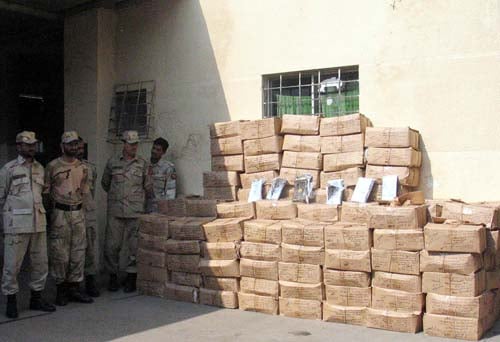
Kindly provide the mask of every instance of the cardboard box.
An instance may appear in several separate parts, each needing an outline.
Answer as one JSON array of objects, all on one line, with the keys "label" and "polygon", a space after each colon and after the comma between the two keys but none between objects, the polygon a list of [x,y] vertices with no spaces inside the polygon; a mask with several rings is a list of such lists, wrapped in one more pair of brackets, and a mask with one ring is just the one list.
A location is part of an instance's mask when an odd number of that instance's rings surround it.
[{"label": "cardboard box", "polygon": [[210,130],[210,137],[213,138],[217,138],[235,136],[240,135],[240,124],[245,121],[230,121],[228,122],[224,122],[214,123],[209,126]]},{"label": "cardboard box", "polygon": [[290,168],[296,168],[300,167],[301,168],[317,170],[321,170],[323,166],[323,159],[321,153],[317,152],[303,152],[285,151],[283,154],[282,166]]},{"label": "cardboard box", "polygon": [[208,242],[232,242],[241,240],[243,236],[243,222],[251,218],[221,218],[207,223],[203,225],[203,230],[205,235]]},{"label": "cardboard box", "polygon": [[263,279],[246,277],[241,277],[240,282],[240,291],[244,293],[248,293],[263,296],[269,296],[273,297],[277,299],[279,296],[279,282],[274,280]]},{"label": "cardboard box", "polygon": [[419,206],[408,206],[400,207],[378,206],[371,206],[367,207],[369,218],[369,227],[377,229],[412,229],[423,228],[427,221],[427,210],[425,205]]},{"label": "cardboard box", "polygon": [[323,301],[323,321],[356,325],[365,326],[365,314],[366,308],[364,307],[340,306],[338,305],[333,305]]},{"label": "cardboard box", "polygon": [[181,240],[205,240],[205,236],[202,227],[202,225],[214,220],[214,218],[190,217],[184,217],[170,223],[170,231],[172,239]]},{"label": "cardboard box", "polygon": [[162,297],[164,296],[165,288],[165,282],[160,282],[141,280],[137,279],[137,290],[140,295]]},{"label": "cardboard box", "polygon": [[240,186],[240,180],[238,172],[232,171],[208,171],[203,173],[203,186],[206,187],[232,186]]},{"label": "cardboard box", "polygon": [[326,300],[329,304],[345,306],[364,307],[371,307],[371,287],[357,287],[339,286],[325,285]]},{"label": "cardboard box", "polygon": [[421,313],[423,311],[425,303],[425,298],[423,293],[413,293],[402,291],[372,287],[372,308],[397,312]]},{"label": "cardboard box", "polygon": [[323,118],[321,119],[320,132],[320,136],[334,136],[354,134],[359,133],[363,133],[366,129],[366,127],[370,127],[371,123],[369,119],[362,114],[357,113],[355,114],[347,115],[335,117]]},{"label": "cardboard box", "polygon": [[424,231],[425,237],[425,249],[429,251],[448,252],[480,253],[484,251],[486,247],[486,232],[484,227],[478,226],[454,224],[440,224],[428,223],[425,227]]},{"label": "cardboard box", "polygon": [[214,306],[224,308],[234,309],[238,308],[238,301],[237,292],[227,291],[221,291],[203,288],[199,289],[199,300],[200,304]]},{"label": "cardboard box", "polygon": [[298,218],[301,219],[314,221],[321,222],[336,222],[339,217],[339,210],[337,205],[324,204],[318,203],[312,203],[308,204],[302,203],[297,203]]},{"label": "cardboard box", "polygon": [[314,136],[292,135],[288,134],[284,136],[283,150],[287,151],[304,152],[320,152],[321,148],[321,138],[318,136]]},{"label": "cardboard box", "polygon": [[295,183],[296,178],[307,174],[311,175],[313,178],[313,189],[315,189],[319,187],[319,180],[320,172],[319,170],[315,170],[298,168],[290,168],[282,167],[280,170],[280,178],[283,178],[287,180],[288,184],[292,185],[296,184]]},{"label": "cardboard box", "polygon": [[279,136],[272,136],[264,138],[249,140],[244,141],[243,145],[244,147],[244,156],[252,156],[268,154],[272,154],[281,153],[283,149],[283,137]]},{"label": "cardboard box", "polygon": [[199,270],[202,275],[206,276],[225,277],[240,277],[240,273],[239,260],[236,259],[232,260],[218,260],[204,259],[200,259],[199,266]]},{"label": "cardboard box", "polygon": [[424,232],[419,229],[375,229],[373,233],[373,247],[377,249],[412,251],[419,251],[424,249]]},{"label": "cardboard box", "polygon": [[163,216],[165,221],[170,221],[172,217],[186,217],[185,206],[185,198],[182,196],[178,196],[177,198],[169,200],[157,200],[159,214],[161,215],[155,214],[148,214],[151,215],[155,215],[156,217]]},{"label": "cardboard box", "polygon": [[279,297],[279,305],[280,315],[285,316],[299,318],[309,319],[313,319],[322,320],[322,301],[300,299],[296,298],[287,298]]},{"label": "cardboard box", "polygon": [[211,154],[212,156],[229,155],[235,155],[243,153],[243,143],[240,136],[233,136],[235,137],[219,138],[212,138],[210,146]]},{"label": "cardboard box", "polygon": [[202,283],[202,279],[200,274],[193,273],[179,272],[171,272],[171,282],[175,284],[189,286],[196,287],[200,287]]},{"label": "cardboard box", "polygon": [[419,252],[415,252],[394,250],[381,250],[372,248],[371,252],[372,256],[372,269],[376,271],[380,271],[394,273],[407,274],[420,275],[420,263]]},{"label": "cardboard box", "polygon": [[292,219],[297,217],[297,208],[295,204],[291,201],[284,200],[280,201],[263,200],[256,202],[256,215],[258,219],[283,220],[287,220]]},{"label": "cardboard box", "polygon": [[303,219],[293,219],[295,220],[282,221],[282,242],[289,244],[310,246],[324,247],[324,230],[325,224]]},{"label": "cardboard box", "polygon": [[238,202],[233,202],[221,203],[217,204],[216,208],[217,212],[217,216],[220,218],[242,218],[240,217],[249,218],[249,217],[254,218],[255,216],[255,206],[253,202],[236,201]]},{"label": "cardboard box", "polygon": [[359,167],[363,167],[365,163],[364,152],[362,151],[355,152],[348,152],[332,154],[323,154],[323,171],[327,172],[330,171],[339,171],[344,170],[350,168]]},{"label": "cardboard box", "polygon": [[166,243],[166,252],[169,254],[200,254],[200,244],[198,240],[179,240],[169,239]]},{"label": "cardboard box", "polygon": [[341,215],[340,217],[341,221],[346,222],[362,223],[369,224],[370,215],[368,211],[368,207],[373,206],[378,206],[378,203],[375,202],[367,203],[343,202],[341,209]]},{"label": "cardboard box", "polygon": [[245,311],[252,311],[269,314],[276,315],[278,314],[279,303],[277,299],[273,297],[269,296],[260,296],[258,295],[239,292],[238,295],[239,305],[239,309]]},{"label": "cardboard box", "polygon": [[203,287],[209,289],[225,291],[230,291],[235,292],[239,291],[239,284],[240,278],[227,278],[207,276],[202,276],[203,283]]},{"label": "cardboard box", "polygon": [[467,340],[479,340],[489,328],[489,323],[487,318],[478,319],[474,318],[469,318],[430,314],[426,313],[423,320],[424,332],[426,335],[458,339]]},{"label": "cardboard box", "polygon": [[486,273],[482,270],[475,273],[465,275],[454,273],[430,272],[424,272],[422,275],[422,291],[425,293],[432,293],[450,296],[471,297],[477,296],[486,290]]},{"label": "cardboard box", "polygon": [[283,115],[282,120],[281,133],[284,134],[312,135],[318,135],[319,129],[320,117],[313,115]]},{"label": "cardboard box", "polygon": [[169,271],[173,271],[191,273],[200,273],[198,265],[200,261],[200,255],[172,255],[168,254],[167,257],[167,267]]},{"label": "cardboard box", "polygon": [[325,227],[325,248],[330,249],[339,249],[363,251],[368,250],[372,247],[372,233],[368,227],[364,224],[341,222],[336,223]]},{"label": "cardboard box", "polygon": [[486,289],[488,290],[492,290],[500,288],[500,269],[494,269],[496,270],[486,272]]},{"label": "cardboard box", "polygon": [[169,237],[162,236],[158,236],[147,234],[141,233],[140,231],[138,238],[138,247],[146,250],[155,251],[166,252],[167,249],[166,244],[169,239],[167,238]]},{"label": "cardboard box", "polygon": [[331,286],[337,286],[358,287],[365,288],[371,286],[371,274],[367,272],[355,271],[345,271],[328,269],[324,268],[324,284]]},{"label": "cardboard box", "polygon": [[[239,201],[243,201],[248,202],[249,197],[251,189],[249,188],[239,188],[241,189],[237,189],[237,200]],[[261,192],[262,199],[265,199],[268,192],[271,188],[271,184],[265,184],[262,188],[262,194]],[[282,197],[280,198],[284,199],[283,195],[285,194],[285,188],[282,193]]]},{"label": "cardboard box", "polygon": [[282,261],[286,262],[297,263],[302,263],[316,265],[323,265],[325,257],[324,247],[316,247],[310,246],[294,245],[282,243],[281,247],[282,249]]},{"label": "cardboard box", "polygon": [[167,216],[158,214],[148,214],[139,216],[139,232],[145,234],[163,237],[168,238],[169,236],[169,220]]},{"label": "cardboard box", "polygon": [[483,224],[488,228],[496,228],[500,227],[500,219],[499,208],[495,206],[490,206],[482,204],[467,204],[459,202],[448,201],[443,203],[442,215],[445,219],[456,220],[463,223],[476,224]]},{"label": "cardboard box", "polygon": [[483,264],[480,254],[462,253],[448,253],[430,252],[426,250],[420,251],[420,272],[431,272],[456,273],[466,275],[473,273],[482,268]]},{"label": "cardboard box", "polygon": [[426,295],[426,312],[430,314],[475,318],[481,318],[495,314],[494,312],[495,294],[491,291],[487,291],[476,297],[465,297],[449,296],[430,293]]},{"label": "cardboard box", "polygon": [[156,267],[160,267],[162,268],[166,266],[166,256],[165,252],[158,251],[154,251],[146,250],[138,247],[137,252],[137,263],[150,266]]},{"label": "cardboard box", "polygon": [[230,260],[237,259],[239,256],[238,250],[240,245],[233,242],[201,242],[201,256],[206,259],[225,260]]},{"label": "cardboard box", "polygon": [[240,133],[243,140],[256,139],[268,137],[278,135],[280,132],[282,120],[279,118],[266,118],[266,119],[247,121],[240,123],[240,129],[241,127]]},{"label": "cardboard box", "polygon": [[237,199],[237,195],[238,187],[230,186],[226,186],[228,187],[204,187],[204,197],[208,199],[216,200],[229,201],[233,201]]},{"label": "cardboard box", "polygon": [[393,273],[383,272],[372,272],[372,286],[375,287],[393,290],[403,291],[413,293],[422,293],[422,277],[419,275],[410,275]]},{"label": "cardboard box", "polygon": [[194,303],[198,303],[199,295],[199,290],[195,287],[179,285],[170,283],[165,283],[164,297],[167,299],[189,302]]},{"label": "cardboard box", "polygon": [[366,166],[365,177],[375,179],[378,183],[382,183],[382,177],[392,175],[398,176],[399,183],[404,186],[413,187],[418,187],[420,179],[420,168],[413,168],[402,166],[384,166],[370,165],[370,164]]},{"label": "cardboard box", "polygon": [[323,290],[323,286],[322,282],[313,284],[305,283],[291,282],[287,281],[279,280],[280,296],[284,298],[295,298],[309,300],[313,300],[322,301],[324,297]]},{"label": "cardboard box", "polygon": [[275,244],[261,243],[242,241],[240,249],[240,254],[242,258],[257,260],[272,261],[279,261],[281,258],[281,247]]},{"label": "cardboard box", "polygon": [[142,264],[137,264],[137,280],[141,280],[153,282],[165,282],[169,281],[169,274],[168,270],[164,267],[155,267]]},{"label": "cardboard box", "polygon": [[369,147],[400,148],[411,147],[419,151],[419,132],[408,127],[393,127],[389,128],[377,127],[369,127],[366,129],[365,146]]},{"label": "cardboard box", "polygon": [[414,313],[396,312],[367,308],[365,312],[366,322],[366,326],[372,328],[401,332],[412,333],[416,333],[422,330],[422,315]]},{"label": "cardboard box", "polygon": [[264,261],[241,258],[240,261],[240,272],[241,276],[263,279],[274,280],[278,280],[278,262],[274,261]]},{"label": "cardboard box", "polygon": [[244,241],[265,243],[280,244],[282,240],[282,221],[270,220],[255,219],[255,220],[244,221]]},{"label": "cardboard box", "polygon": [[321,283],[323,280],[321,266],[317,265],[293,263],[280,262],[278,263],[279,279],[281,280],[290,282],[305,283],[310,284]]},{"label": "cardboard box", "polygon": [[422,159],[421,152],[416,150],[412,148],[383,148],[369,147],[366,152],[366,157],[367,163],[372,165],[395,166],[417,167],[421,167]]},{"label": "cardboard box", "polygon": [[443,205],[446,200],[434,199],[425,199],[425,203],[428,207],[428,212],[431,219],[430,222],[433,222],[433,219],[437,218],[441,218],[442,214]]},{"label": "cardboard box", "polygon": [[364,134],[353,134],[353,135],[321,137],[321,154],[332,154],[352,152],[364,152]]},{"label": "cardboard box", "polygon": [[267,171],[278,170],[281,168],[281,154],[277,153],[272,154],[266,154],[251,156],[245,156],[244,160],[245,164],[245,173],[251,173]]},{"label": "cardboard box", "polygon": [[364,169],[357,167],[349,168],[344,170],[332,172],[321,172],[320,177],[320,183],[321,188],[326,188],[328,181],[333,180],[339,179],[343,179],[345,187],[355,186],[359,177],[364,177]]},{"label": "cardboard box", "polygon": [[186,215],[193,217],[213,217],[213,218],[217,216],[216,208],[217,200],[210,199],[206,199],[199,197],[197,198],[186,198],[185,202],[186,208]]},{"label": "cardboard box", "polygon": [[213,156],[211,159],[212,171],[240,171],[240,172],[245,170],[244,165],[244,161],[243,154],[238,155],[222,156]]},{"label": "cardboard box", "polygon": [[370,254],[370,250],[362,251],[339,250],[333,249],[326,249],[325,254],[325,267],[327,268],[348,271],[354,271],[371,272]]},{"label": "cardboard box", "polygon": [[240,175],[241,183],[243,188],[247,188],[250,189],[253,181],[257,179],[263,179],[267,180],[265,184],[271,184],[273,179],[277,177],[279,175],[278,171],[273,170],[271,171],[266,171],[254,173],[244,173]]}]

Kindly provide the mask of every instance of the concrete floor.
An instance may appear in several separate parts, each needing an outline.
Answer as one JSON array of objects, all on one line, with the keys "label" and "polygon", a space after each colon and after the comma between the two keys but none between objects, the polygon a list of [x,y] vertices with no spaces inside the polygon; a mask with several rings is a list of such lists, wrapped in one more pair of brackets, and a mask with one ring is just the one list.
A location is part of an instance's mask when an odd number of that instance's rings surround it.
[{"label": "concrete floor", "polygon": [[[350,341],[364,341],[369,340],[373,342],[398,340],[409,341],[450,341],[446,339],[429,337],[421,333],[415,335],[398,333],[347,325],[274,316],[237,310],[230,310],[167,300],[159,298],[136,295],[126,295],[121,292],[113,293],[105,292],[93,305],[72,303],[51,314],[35,312],[24,309],[19,319],[11,321],[4,318],[5,303],[3,299],[0,305],[0,341],[52,341],[56,342],[69,341],[202,341],[331,341],[339,340]],[[490,341],[500,341],[500,325],[498,322],[494,329],[487,334],[485,340]],[[22,304],[23,308],[27,306],[25,299]]]}]

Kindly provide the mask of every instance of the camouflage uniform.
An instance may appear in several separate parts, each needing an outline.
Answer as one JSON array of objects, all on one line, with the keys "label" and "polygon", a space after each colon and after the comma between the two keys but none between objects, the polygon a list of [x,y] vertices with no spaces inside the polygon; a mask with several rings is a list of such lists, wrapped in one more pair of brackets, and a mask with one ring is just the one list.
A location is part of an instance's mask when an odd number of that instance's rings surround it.
[{"label": "camouflage uniform", "polygon": [[176,195],[176,190],[175,167],[173,163],[166,160],[160,159],[157,163],[151,164],[153,183],[153,198],[148,198],[147,203],[147,212],[158,212],[158,206],[157,201],[167,199],[175,199]]},{"label": "camouflage uniform", "polygon": [[94,275],[97,273],[95,245],[97,234],[97,217],[95,197],[95,188],[97,176],[97,171],[95,165],[86,160],[82,160],[83,164],[88,168],[88,183],[90,195],[85,197],[83,203],[85,217],[87,246],[85,254],[85,260],[84,275]]}]

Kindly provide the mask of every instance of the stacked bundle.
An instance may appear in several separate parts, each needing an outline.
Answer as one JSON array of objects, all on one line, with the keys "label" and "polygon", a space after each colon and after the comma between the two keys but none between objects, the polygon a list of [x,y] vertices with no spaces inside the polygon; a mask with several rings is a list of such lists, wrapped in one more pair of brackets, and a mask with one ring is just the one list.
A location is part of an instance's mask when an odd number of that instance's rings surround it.
[{"label": "stacked bundle", "polygon": [[139,293],[147,295],[158,296],[162,297],[164,294],[165,283],[169,280],[168,271],[166,265],[166,243],[169,237],[168,218],[162,215],[142,215],[139,219],[139,233],[137,259],[137,286]]},{"label": "stacked bundle", "polygon": [[424,296],[422,292],[422,283],[419,264],[419,253],[424,247],[424,235],[422,229],[426,223],[427,218],[426,206],[391,207],[383,206],[369,206],[368,208],[370,228],[374,228],[374,247],[372,251],[372,268],[374,272],[372,276],[372,308],[367,310],[367,326],[376,328],[406,332],[419,332],[422,324],[422,314],[424,307]]}]

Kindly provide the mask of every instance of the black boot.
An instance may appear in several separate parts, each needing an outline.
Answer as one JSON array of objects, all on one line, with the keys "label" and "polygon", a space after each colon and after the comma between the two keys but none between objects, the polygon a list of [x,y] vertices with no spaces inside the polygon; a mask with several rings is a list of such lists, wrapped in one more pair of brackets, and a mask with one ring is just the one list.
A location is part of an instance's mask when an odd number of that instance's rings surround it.
[{"label": "black boot", "polygon": [[125,281],[124,290],[122,290],[126,293],[135,292],[136,290],[136,284],[137,274],[135,273],[127,273],[127,277]]},{"label": "black boot", "polygon": [[116,274],[110,274],[109,276],[109,280],[108,291],[113,292],[115,292],[119,290],[120,286],[118,280],[118,278]]},{"label": "black boot", "polygon": [[67,283],[64,282],[60,284],[57,284],[57,292],[55,304],[59,306],[65,306],[68,304],[67,289]]},{"label": "black boot", "polygon": [[6,317],[13,319],[18,318],[17,299],[16,294],[12,294],[14,295],[8,295],[7,298]]},{"label": "black boot", "polygon": [[41,291],[33,291],[32,289],[31,293],[30,306],[30,310],[34,310],[48,312],[52,312],[56,311],[56,307],[53,305],[44,300],[41,296]]},{"label": "black boot", "polygon": [[96,283],[94,275],[87,275],[85,278],[85,283],[86,293],[91,297],[99,297],[100,295],[100,293],[96,285]]},{"label": "black boot", "polygon": [[89,303],[93,303],[93,299],[84,293],[80,291],[80,283],[74,282],[75,283],[70,283],[68,291],[68,300],[72,302],[84,303],[89,304]]}]

